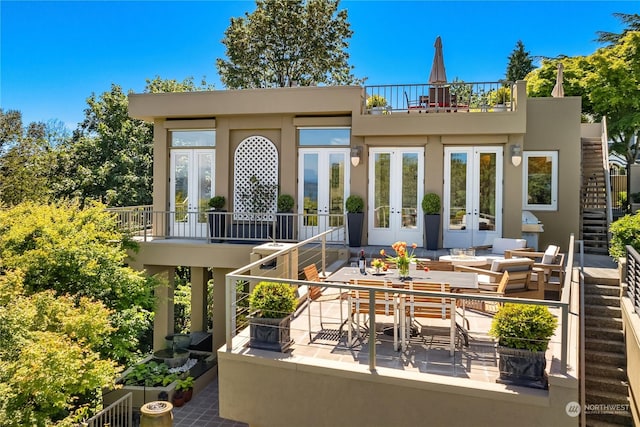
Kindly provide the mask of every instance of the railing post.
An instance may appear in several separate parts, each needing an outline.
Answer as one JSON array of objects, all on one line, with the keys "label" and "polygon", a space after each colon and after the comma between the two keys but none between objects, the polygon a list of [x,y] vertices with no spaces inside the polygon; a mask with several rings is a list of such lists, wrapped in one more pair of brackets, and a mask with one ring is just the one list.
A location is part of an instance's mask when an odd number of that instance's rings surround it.
[{"label": "railing post", "polygon": [[321,272],[322,270],[324,276],[326,277],[326,235],[323,234],[321,240]]},{"label": "railing post", "polygon": [[235,330],[236,316],[233,310],[235,306],[235,300],[234,295],[236,293],[231,290],[236,288],[232,284],[233,279],[229,277],[225,277],[225,282],[226,290],[225,288],[226,310],[227,312],[225,317],[226,323],[226,347],[227,351],[232,351],[232,331]]},{"label": "railing post", "polygon": [[369,293],[369,360],[369,369],[374,372],[376,368],[376,342],[375,303],[375,290],[370,290]]},{"label": "railing post", "polygon": [[561,370],[562,374],[567,374],[568,343],[568,329],[569,309],[569,305],[563,305],[561,309],[561,320],[562,324],[561,335],[561,340],[562,344],[561,349]]}]

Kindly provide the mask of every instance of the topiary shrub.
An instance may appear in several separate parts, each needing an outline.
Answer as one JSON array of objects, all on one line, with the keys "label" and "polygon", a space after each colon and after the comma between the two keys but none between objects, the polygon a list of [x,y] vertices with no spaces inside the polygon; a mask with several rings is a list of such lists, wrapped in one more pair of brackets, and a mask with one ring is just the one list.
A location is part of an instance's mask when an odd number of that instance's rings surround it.
[{"label": "topiary shrub", "polygon": [[550,339],[554,334],[557,327],[557,320],[546,306],[533,305],[527,304],[506,303],[497,312],[492,321],[492,325],[489,334],[499,339],[499,345],[516,349],[524,349],[532,351],[542,351],[546,350]]},{"label": "topiary shrub", "polygon": [[272,282],[262,281],[257,284],[250,296],[249,301],[250,307],[252,311],[258,311],[260,316],[264,318],[275,318],[273,319],[283,318],[294,312],[297,305],[297,298],[293,287],[285,283],[277,282]]},{"label": "topiary shrub", "polygon": [[345,207],[348,213],[362,213],[364,208],[364,203],[363,199],[359,196],[355,195],[351,195],[346,199]]},{"label": "topiary shrub", "polygon": [[293,197],[287,194],[283,194],[278,196],[277,202],[277,206],[278,212],[284,213],[288,213],[293,212],[294,202],[294,201]]},{"label": "topiary shrub", "polygon": [[616,260],[621,257],[626,257],[626,245],[631,245],[635,250],[640,250],[640,217],[637,213],[633,215],[626,215],[611,224],[609,230],[611,232],[612,236],[609,249],[609,254]]},{"label": "topiary shrub", "polygon": [[428,215],[439,214],[441,210],[441,200],[438,194],[434,193],[428,193],[424,195],[422,201],[422,205],[423,213]]},{"label": "topiary shrub", "polygon": [[226,200],[224,196],[214,196],[208,202],[209,206],[215,210],[220,210],[224,207]]},{"label": "topiary shrub", "polygon": [[371,95],[367,100],[367,108],[379,107],[383,107],[387,105],[387,103],[386,98],[380,95]]}]

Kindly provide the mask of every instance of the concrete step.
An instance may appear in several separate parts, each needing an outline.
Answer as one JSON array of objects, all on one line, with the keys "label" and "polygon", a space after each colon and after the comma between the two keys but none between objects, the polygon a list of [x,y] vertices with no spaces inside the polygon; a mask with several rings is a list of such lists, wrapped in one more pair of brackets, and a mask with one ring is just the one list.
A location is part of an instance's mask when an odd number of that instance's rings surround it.
[{"label": "concrete step", "polygon": [[[586,287],[589,287],[596,284],[606,286],[613,286],[617,288],[620,286],[619,276],[617,273],[617,269],[613,272],[609,272],[606,277],[599,277],[585,276],[585,285],[589,285]],[[610,268],[605,270],[611,270]],[[585,293],[587,290],[585,287]]]},{"label": "concrete step", "polygon": [[586,417],[586,426],[589,427],[627,427],[625,426],[633,427],[633,419],[630,413],[628,414],[617,414],[606,413],[602,414],[588,414]]},{"label": "concrete step", "polygon": [[614,393],[618,394],[622,396],[628,396],[628,382],[624,380],[610,378],[590,375],[587,375],[585,381],[585,389],[588,391],[605,391]]},{"label": "concrete step", "polygon": [[625,345],[624,341],[613,341],[601,339],[587,338],[585,341],[585,350],[590,351],[608,352],[614,354],[622,354],[624,357]]},{"label": "concrete step", "polygon": [[595,316],[585,316],[585,325],[588,330],[591,327],[596,327],[616,329],[622,330],[622,317]]},{"label": "concrete step", "polygon": [[592,404],[606,404],[613,405],[611,404],[625,405],[629,403],[627,395],[620,395],[620,394],[602,390],[591,390],[588,388],[585,389],[586,401],[587,405]]},{"label": "concrete step", "polygon": [[604,377],[612,379],[623,380],[627,380],[627,376],[625,366],[623,365],[618,366],[610,364],[606,364],[593,362],[586,362],[585,365],[585,377],[588,378],[592,376],[599,377]]},{"label": "concrete step", "polygon": [[611,365],[612,366],[626,366],[626,358],[624,353],[617,353],[594,350],[585,350],[585,360],[587,364],[592,362],[594,363]]},{"label": "concrete step", "polygon": [[585,335],[587,339],[598,339],[611,341],[618,342],[624,342],[624,335],[621,329],[595,326],[585,327]]},{"label": "concrete step", "polygon": [[619,298],[620,292],[620,288],[617,284],[615,285],[610,285],[597,283],[595,284],[588,284],[584,287],[584,291],[585,295],[603,295],[617,297]]},{"label": "concrete step", "polygon": [[593,305],[585,304],[585,315],[587,319],[591,316],[601,317],[620,318],[621,316],[621,307],[614,307],[603,305]]},{"label": "concrete step", "polygon": [[[604,305],[605,306],[619,308],[620,306],[620,296],[614,296],[598,294],[585,293],[584,299],[585,307],[588,306]],[[589,314],[588,310],[586,314]]]}]

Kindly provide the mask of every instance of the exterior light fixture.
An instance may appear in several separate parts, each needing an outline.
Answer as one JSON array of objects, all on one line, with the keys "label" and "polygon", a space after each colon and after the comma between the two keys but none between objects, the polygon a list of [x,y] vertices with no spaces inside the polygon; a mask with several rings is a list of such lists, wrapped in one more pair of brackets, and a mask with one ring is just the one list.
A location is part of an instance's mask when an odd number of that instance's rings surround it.
[{"label": "exterior light fixture", "polygon": [[514,166],[517,167],[521,164],[522,160],[522,150],[521,146],[516,144],[517,145],[511,145],[510,149],[511,153],[511,161]]},{"label": "exterior light fixture", "polygon": [[356,146],[351,148],[351,162],[354,167],[358,166],[360,162],[362,154],[362,146]]}]

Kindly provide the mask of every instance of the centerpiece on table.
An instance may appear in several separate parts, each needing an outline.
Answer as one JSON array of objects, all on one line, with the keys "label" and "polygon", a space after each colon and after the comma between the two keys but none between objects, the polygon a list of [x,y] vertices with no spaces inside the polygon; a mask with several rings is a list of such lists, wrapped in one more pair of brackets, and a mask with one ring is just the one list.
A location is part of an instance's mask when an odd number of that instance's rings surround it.
[{"label": "centerpiece on table", "polygon": [[376,258],[371,262],[371,266],[375,269],[375,274],[380,274],[381,272],[386,270],[386,264],[382,259],[378,258]]},{"label": "centerpiece on table", "polygon": [[[391,245],[396,254],[395,256],[387,256],[388,262],[395,264],[400,276],[400,280],[406,280],[410,279],[409,272],[409,267],[412,262],[415,262],[416,258],[414,254],[417,244],[413,243],[411,246],[411,253],[407,249],[407,243],[402,241],[398,241]],[[385,256],[386,254],[383,248],[379,255]]]}]

